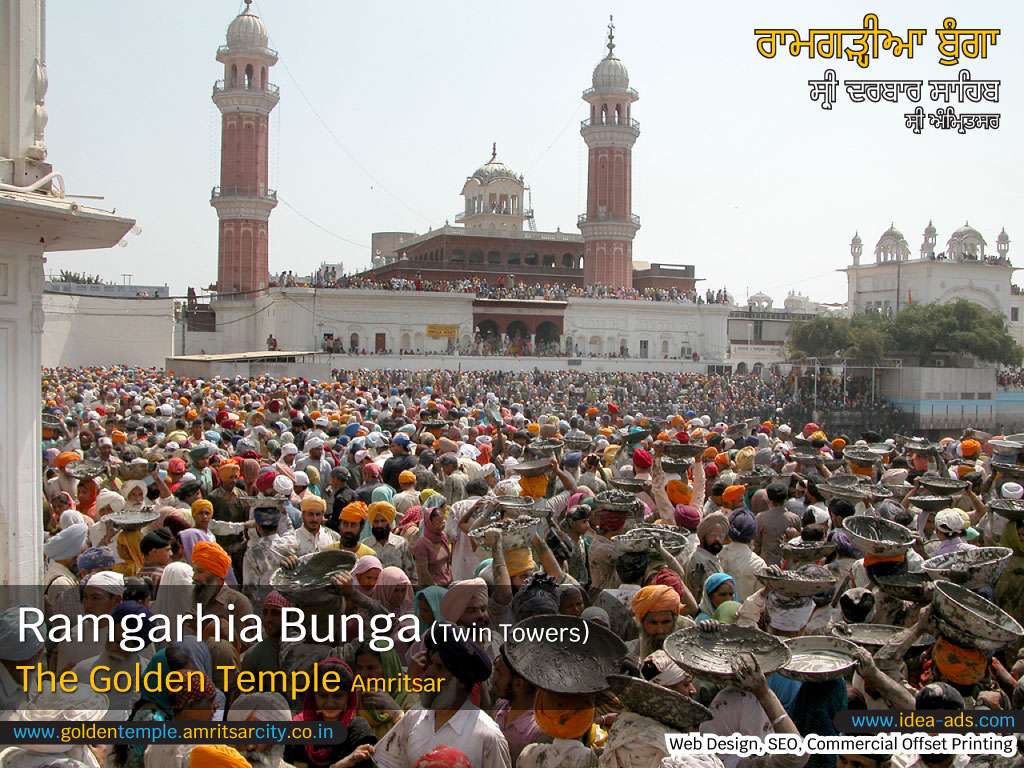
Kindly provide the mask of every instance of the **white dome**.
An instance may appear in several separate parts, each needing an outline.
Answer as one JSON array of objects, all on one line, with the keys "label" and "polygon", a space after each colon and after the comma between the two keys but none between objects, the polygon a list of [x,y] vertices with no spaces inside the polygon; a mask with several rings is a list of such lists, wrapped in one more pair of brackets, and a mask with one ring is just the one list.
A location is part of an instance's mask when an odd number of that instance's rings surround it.
[{"label": "white dome", "polygon": [[976,238],[984,243],[984,239],[978,231],[965,222],[965,225],[954,231],[951,239],[963,240],[968,237]]},{"label": "white dome", "polygon": [[228,28],[226,38],[228,47],[238,49],[264,49],[268,47],[269,35],[265,25],[259,17],[252,13],[248,4],[245,10],[232,21]]},{"label": "white dome", "polygon": [[1004,227],[997,238],[997,242],[1004,243],[1009,242],[1009,237]]},{"label": "white dome", "polygon": [[522,177],[503,162],[496,160],[496,147],[492,152],[492,156],[490,160],[479,168],[472,174],[471,178],[476,179],[483,184],[502,178],[510,180],[518,184],[522,184]]},{"label": "white dome", "polygon": [[629,78],[627,69],[623,63],[610,52],[608,56],[600,61],[593,71],[592,84],[595,89],[609,89],[626,90],[629,86]]},{"label": "white dome", "polygon": [[933,235],[937,232],[931,220],[929,220],[929,223],[925,229],[924,233],[927,235]]},{"label": "white dome", "polygon": [[860,245],[862,244],[862,240],[859,236],[859,232],[855,232],[855,234],[851,242],[852,245]]},{"label": "white dome", "polygon": [[890,237],[898,241],[904,239],[903,234],[893,226],[892,226],[882,234],[880,240],[885,238]]}]

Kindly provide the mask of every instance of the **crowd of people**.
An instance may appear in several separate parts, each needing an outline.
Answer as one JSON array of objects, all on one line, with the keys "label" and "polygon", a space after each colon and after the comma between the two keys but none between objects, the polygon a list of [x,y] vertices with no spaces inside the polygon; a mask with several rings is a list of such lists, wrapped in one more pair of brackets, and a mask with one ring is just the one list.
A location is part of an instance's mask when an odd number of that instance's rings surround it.
[{"label": "crowd of people", "polygon": [[531,285],[522,280],[507,284],[504,276],[499,277],[492,286],[486,278],[477,276],[456,280],[429,280],[418,274],[412,279],[397,277],[382,280],[360,274],[350,275],[338,275],[336,269],[324,267],[309,277],[296,276],[291,272],[282,272],[271,287],[355,288],[372,290],[471,293],[483,299],[502,299],[564,301],[570,298],[591,298],[704,304],[732,304],[733,300],[726,290],[685,291],[674,288],[615,288],[598,283],[581,286],[537,282]]},{"label": "crowd of people", "polygon": [[[297,378],[186,378],[157,370],[113,367],[43,370],[44,608],[48,616],[135,618],[139,644],[19,639],[15,607],[0,613],[0,696],[6,716],[26,722],[62,720],[327,722],[345,725],[339,743],[220,745],[171,744],[13,745],[0,754],[2,766],[356,768],[542,768],[956,768],[1020,764],[996,754],[669,754],[665,735],[684,731],[723,735],[837,735],[833,715],[844,710],[1024,709],[1024,631],[1012,621],[1024,612],[1024,525],[1014,513],[1024,492],[1024,447],[969,429],[934,442],[873,433],[835,434],[826,423],[786,423],[787,398],[804,389],[798,379],[676,375],[347,371],[324,383]],[[48,670],[102,678],[138,667],[163,680],[187,672],[174,692],[39,694],[13,669],[38,663]],[[849,640],[845,667],[802,681],[788,675],[786,643],[808,635]],[[304,693],[243,690],[242,673],[332,673],[338,685]],[[952,627],[938,596],[945,585],[971,594],[972,622]],[[315,639],[285,639],[281,617],[292,606],[323,622]],[[545,627],[578,639],[506,640],[508,628]],[[262,617],[260,639],[219,632],[249,614]],[[942,557],[959,586],[927,578]],[[390,640],[381,647],[353,630],[371,624]],[[163,616],[180,628],[170,640],[150,631]],[[694,646],[709,647],[725,671],[714,671]],[[979,580],[974,569],[993,560],[1003,565]],[[324,624],[351,634],[324,640]]]}]

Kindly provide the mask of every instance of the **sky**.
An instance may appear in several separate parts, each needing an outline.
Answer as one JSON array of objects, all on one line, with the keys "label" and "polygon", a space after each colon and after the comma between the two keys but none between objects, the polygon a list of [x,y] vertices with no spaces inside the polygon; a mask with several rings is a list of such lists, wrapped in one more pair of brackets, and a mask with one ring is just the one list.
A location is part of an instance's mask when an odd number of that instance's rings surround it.
[{"label": "sky", "polygon": [[[850,239],[859,230],[869,259],[882,232],[894,222],[916,256],[929,219],[938,230],[940,250],[953,230],[968,221],[994,246],[1000,228],[1023,241],[1021,121],[1022,5],[998,2],[835,4],[741,0],[730,3],[577,1],[500,3],[259,0],[252,7],[265,22],[280,59],[269,76],[282,98],[271,117],[270,182],[280,200],[270,219],[270,270],[308,274],[323,262],[342,262],[349,272],[369,266],[372,231],[426,232],[462,211],[461,186],[497,145],[499,159],[526,176],[539,229],[571,231],[585,206],[587,154],[578,123],[588,115],[581,95],[604,54],[609,14],[614,14],[616,51],[641,98],[632,108],[641,130],[633,152],[633,209],[642,221],[632,250],[636,261],[695,265],[700,289],[725,287],[739,299],[761,290],[780,304],[791,290],[824,302],[845,301]],[[217,219],[208,197],[218,183],[220,116],[209,95],[224,71],[214,56],[242,3],[225,0],[179,3],[106,0],[101,3],[50,2],[47,7],[48,159],[64,176],[69,195],[102,195],[102,201],[81,201],[136,218],[140,231],[112,250],[53,254],[46,267],[98,274],[107,281],[170,286],[174,295],[208,286],[216,277]],[[832,111],[810,100],[807,82],[834,68],[839,79],[952,79],[966,66],[974,79],[1001,80],[999,104],[952,104],[957,112],[1000,113],[1000,129],[959,133],[927,126],[919,136],[908,130],[903,117],[916,103],[850,103],[841,85]],[[848,60],[759,55],[753,29],[860,29],[865,13],[876,13],[880,25],[905,38],[908,28],[929,30],[911,60],[884,51],[864,70]],[[936,31],[947,15],[956,18],[959,29],[1001,29],[987,57],[940,66]],[[925,81],[921,105],[929,114],[937,109]]]}]

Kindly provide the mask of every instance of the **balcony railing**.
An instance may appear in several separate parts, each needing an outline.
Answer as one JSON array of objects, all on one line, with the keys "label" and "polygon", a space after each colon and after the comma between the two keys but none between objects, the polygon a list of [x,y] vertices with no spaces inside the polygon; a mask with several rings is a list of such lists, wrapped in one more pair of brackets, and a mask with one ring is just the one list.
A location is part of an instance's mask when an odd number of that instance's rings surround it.
[{"label": "balcony railing", "polygon": [[223,187],[217,186],[212,188],[211,197],[215,198],[226,197],[251,197],[268,198],[276,200],[276,190],[268,189],[262,186],[255,187],[231,186]]},{"label": "balcony railing", "polygon": [[279,96],[279,88],[276,84],[268,83],[262,88],[244,84],[244,83],[229,84],[224,80],[217,80],[213,87],[213,93],[224,92],[243,92],[266,93],[275,96]]},{"label": "balcony railing", "polygon": [[[613,91],[617,93],[623,93],[622,89],[607,89],[603,88],[601,89],[589,88],[582,93],[584,100],[589,96],[598,92],[604,92]],[[639,98],[638,92],[632,88],[627,88],[624,92],[630,96],[635,100]]]},{"label": "balcony railing", "polygon": [[602,222],[630,221],[634,224],[640,226],[640,216],[631,213],[628,220],[621,217],[606,213],[591,216],[582,213],[578,217],[577,224],[582,225],[591,223]]},{"label": "balcony railing", "polygon": [[586,119],[581,122],[581,130],[589,127],[600,128],[610,127],[612,128],[616,127],[629,128],[639,133],[640,126],[637,120],[630,118],[617,122],[609,120],[603,122]]},{"label": "balcony railing", "polygon": [[259,52],[276,58],[278,54],[277,51],[268,47],[264,48],[251,48],[247,46],[243,48],[234,47],[227,45],[220,45],[217,51],[218,56],[225,53],[237,52],[241,50],[255,50]]},{"label": "balcony railing", "polygon": [[522,211],[517,211],[505,209],[492,211],[464,212],[456,214],[455,221],[460,222],[474,216],[483,215],[490,215],[507,216],[519,218],[524,218],[528,219],[533,218],[533,210],[529,209]]}]

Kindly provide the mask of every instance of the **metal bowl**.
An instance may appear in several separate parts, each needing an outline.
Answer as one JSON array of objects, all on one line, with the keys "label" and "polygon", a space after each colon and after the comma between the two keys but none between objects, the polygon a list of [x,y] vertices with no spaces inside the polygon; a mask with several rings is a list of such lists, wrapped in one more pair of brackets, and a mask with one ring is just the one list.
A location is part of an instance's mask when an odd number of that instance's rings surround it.
[{"label": "metal bowl", "polygon": [[664,455],[672,458],[689,459],[693,459],[703,456],[704,451],[709,447],[706,443],[699,442],[695,443],[685,443],[669,442],[664,444],[663,449]]},{"label": "metal bowl", "polygon": [[868,445],[868,450],[881,457],[887,457],[892,455],[895,451],[895,447],[886,443],[876,443]]},{"label": "metal bowl", "polygon": [[587,451],[593,443],[592,439],[588,437],[568,436],[563,441],[565,447],[571,450]]},{"label": "metal bowl", "polygon": [[823,459],[823,455],[817,452],[812,453],[806,452],[792,452],[789,457],[802,466],[810,466],[816,464],[819,459]]},{"label": "metal bowl", "polygon": [[844,449],[844,458],[851,463],[860,466],[872,466],[881,461],[881,455],[869,449],[862,448],[858,449],[848,449]]},{"label": "metal bowl", "polygon": [[942,477],[931,475],[923,475],[919,477],[920,485],[928,491],[933,494],[941,496],[955,496],[964,491],[970,484],[969,482],[956,480],[946,477]]},{"label": "metal bowl", "polygon": [[611,540],[620,552],[625,553],[645,553],[652,554],[657,551],[657,542],[653,536],[644,531],[638,533],[634,533],[635,528],[626,533],[611,537]]},{"label": "metal bowl", "polygon": [[680,732],[689,732],[697,729],[698,725],[712,718],[711,711],[696,701],[675,691],[639,678],[614,674],[608,676],[608,682],[621,703],[630,711],[645,717],[652,719]]},{"label": "metal bowl", "polygon": [[55,430],[60,428],[62,421],[59,417],[51,413],[43,413],[41,417],[41,424],[43,429],[48,429]]},{"label": "metal bowl", "polygon": [[670,635],[664,642],[664,649],[671,658],[685,670],[696,676],[725,684],[736,682],[733,660],[742,652],[752,653],[758,661],[761,671],[767,676],[789,662],[791,654],[781,640],[760,630],[732,625],[725,625],[712,632],[707,632],[695,627],[679,630]]},{"label": "metal bowl", "polygon": [[[625,533],[612,537],[612,541],[616,543],[626,551],[641,551],[656,552],[659,541],[669,553],[674,555],[682,552],[686,545],[687,535],[681,531],[664,525],[650,525],[641,523],[635,526]],[[649,548],[642,549],[632,543],[634,540],[645,541],[650,544]]]},{"label": "metal bowl", "polygon": [[824,466],[830,471],[834,471],[838,469],[843,466],[844,460],[840,458],[836,459],[829,459],[825,458],[823,462]]},{"label": "metal bowl", "polygon": [[280,567],[270,575],[270,585],[290,599],[289,594],[299,594],[326,589],[331,586],[331,577],[336,574],[351,571],[355,566],[358,559],[355,554],[346,550],[337,549],[311,553],[300,557],[293,568]]},{"label": "metal bowl", "polygon": [[995,454],[1004,455],[1012,459],[1006,463],[1014,463],[1013,458],[1024,448],[1024,444],[1016,440],[1006,439],[993,439],[987,444],[992,447]]},{"label": "metal bowl", "polygon": [[[907,628],[893,625],[871,624],[837,624],[832,627],[832,635],[839,638],[848,640],[873,652],[884,646],[895,636],[905,632]],[[934,644],[935,638],[930,635],[921,635],[914,642],[910,650],[919,651]]]},{"label": "metal bowl", "polygon": [[1024,521],[1024,500],[1016,499],[999,499],[989,503],[989,510],[1011,521]]},{"label": "metal bowl", "polygon": [[797,544],[786,543],[782,545],[782,552],[787,562],[792,564],[801,563],[810,563],[815,562],[833,553],[838,545],[833,541],[829,541],[801,542]]},{"label": "metal bowl", "polygon": [[826,500],[830,500],[835,497],[843,498],[849,500],[854,503],[867,500],[871,495],[870,490],[860,484],[851,484],[837,485],[826,481],[818,484],[819,491]]},{"label": "metal bowl", "polygon": [[848,672],[856,666],[856,651],[858,646],[853,642],[833,636],[801,636],[784,641],[791,654],[791,660],[779,670],[779,674],[787,678],[803,682],[824,682],[845,677]]},{"label": "metal bowl", "polygon": [[1013,552],[1010,548],[1000,547],[978,547],[936,556],[925,561],[923,565],[924,572],[933,579],[950,581],[971,590],[986,586],[994,585],[1008,566]]},{"label": "metal bowl", "polygon": [[915,533],[906,527],[882,518],[865,515],[854,515],[843,520],[843,527],[852,544],[863,552],[880,556],[893,556],[901,554],[911,547],[916,539]]},{"label": "metal bowl", "polygon": [[762,488],[766,486],[778,476],[775,473],[764,467],[759,467],[755,466],[753,470],[742,472],[738,475],[738,483],[749,488]]},{"label": "metal bowl", "polygon": [[804,597],[824,594],[834,587],[837,581],[835,576],[830,575],[826,578],[812,576],[795,571],[783,571],[778,574],[763,572],[757,575],[757,579],[771,590],[787,596],[796,597]]},{"label": "metal bowl", "polygon": [[485,541],[486,533],[491,530],[498,530],[502,535],[502,545],[505,552],[516,549],[524,549],[530,546],[533,537],[537,530],[538,520],[532,516],[498,521],[472,530],[469,535],[476,542],[478,547],[485,549],[489,549]]},{"label": "metal bowl", "polygon": [[92,479],[104,473],[107,469],[108,465],[103,462],[89,459],[70,462],[65,468],[65,473],[79,480],[87,480]]},{"label": "metal bowl", "polygon": [[121,480],[141,480],[147,477],[155,470],[157,466],[155,462],[149,462],[145,463],[123,463],[118,465],[114,465],[112,469],[116,477]]},{"label": "metal bowl", "polygon": [[919,603],[927,603],[931,601],[932,595],[932,579],[926,574],[918,572],[909,572],[885,575],[876,575],[872,577],[882,592],[898,599]]},{"label": "metal bowl", "polygon": [[631,512],[636,512],[642,508],[641,503],[633,494],[620,490],[616,489],[599,493],[596,497],[596,509],[604,509],[612,511]]},{"label": "metal bowl", "polygon": [[689,471],[693,464],[693,460],[688,459],[664,458],[661,461],[662,468],[666,473],[683,474]]},{"label": "metal bowl", "polygon": [[444,429],[448,423],[447,421],[436,419],[428,420],[421,423],[421,428],[426,431],[435,431]]},{"label": "metal bowl", "polygon": [[1001,475],[1017,482],[1024,480],[1024,466],[1011,463],[997,462],[993,461],[990,465],[992,469]]},{"label": "metal bowl", "polygon": [[620,490],[632,493],[638,493],[642,492],[648,488],[648,482],[644,480],[629,478],[613,478],[608,481],[611,486]]},{"label": "metal bowl", "polygon": [[101,519],[113,525],[122,530],[138,530],[153,522],[159,518],[159,513],[151,507],[138,512],[128,512],[124,511],[107,515]]},{"label": "metal bowl", "polygon": [[551,457],[560,455],[564,446],[564,441],[560,439],[543,439],[532,442],[529,446],[529,451],[535,454]]},{"label": "metal bowl", "polygon": [[937,454],[941,450],[941,446],[937,444],[922,440],[908,440],[904,446],[909,452],[927,456],[932,456]]},{"label": "metal bowl", "polygon": [[514,517],[524,514],[531,514],[536,505],[534,498],[527,496],[496,496],[497,506],[501,511]]},{"label": "metal bowl", "polygon": [[627,647],[621,639],[608,629],[577,617],[561,615],[541,615],[526,619],[516,624],[510,631],[504,650],[504,656],[517,673],[538,688],[558,694],[586,695],[601,692],[609,688],[608,676],[619,672],[621,664],[627,653]]},{"label": "metal bowl", "polygon": [[1000,650],[1024,637],[1024,628],[1012,617],[996,605],[977,594],[961,586],[948,581],[935,581],[932,614],[940,633],[956,644],[994,652]]},{"label": "metal bowl", "polygon": [[633,444],[642,442],[648,438],[651,434],[648,429],[640,429],[626,432],[621,435],[621,440],[623,444]]},{"label": "metal bowl", "polygon": [[547,473],[551,470],[551,459],[540,459],[537,460],[522,462],[513,466],[511,471],[522,476],[527,477],[541,476]]},{"label": "metal bowl", "polygon": [[879,501],[893,498],[894,494],[891,489],[881,484],[875,484],[868,487],[870,494],[874,500]]},{"label": "metal bowl", "polygon": [[914,506],[928,513],[936,512],[952,506],[953,502],[951,496],[923,495],[910,497],[909,503]]}]

